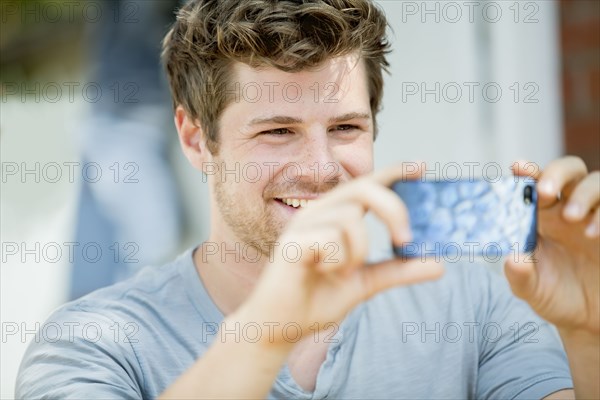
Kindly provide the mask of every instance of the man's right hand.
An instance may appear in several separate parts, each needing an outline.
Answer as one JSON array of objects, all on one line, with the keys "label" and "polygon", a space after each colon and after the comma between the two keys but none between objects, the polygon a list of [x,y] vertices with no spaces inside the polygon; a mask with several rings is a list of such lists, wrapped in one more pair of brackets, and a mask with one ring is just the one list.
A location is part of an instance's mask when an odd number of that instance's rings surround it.
[{"label": "man's right hand", "polygon": [[[395,259],[378,264],[365,265],[368,239],[364,216],[366,212],[372,211],[389,227],[394,244],[400,244],[411,239],[406,208],[402,202],[387,186],[400,178],[418,178],[418,171],[411,176],[403,176],[401,168],[395,167],[342,184],[295,215],[280,238],[272,263],[267,264],[249,299],[223,321],[220,340],[216,339],[204,355],[162,394],[161,398],[265,398],[282,366],[299,337],[288,338],[283,328],[288,324],[298,324],[304,334],[328,327],[341,321],[354,306],[381,291],[394,286],[415,283],[437,278],[443,273],[442,265],[431,261]],[[262,335],[258,342],[233,340],[227,332],[247,323],[270,328],[269,335]],[[295,248],[300,247],[302,256],[295,262],[287,261],[281,251],[286,243],[292,243]]]},{"label": "man's right hand", "polygon": [[[388,288],[434,279],[442,276],[443,268],[440,263],[418,259],[408,260],[394,259],[377,264],[365,265],[368,249],[367,226],[363,216],[370,210],[388,226],[394,244],[398,245],[411,240],[407,209],[401,200],[388,186],[398,179],[417,179],[421,171],[416,171],[410,175],[403,174],[402,167],[393,167],[340,185],[297,213],[289,223],[278,241],[273,261],[266,266],[258,283],[248,300],[240,307],[238,316],[244,321],[275,326],[274,335],[269,335],[269,344],[291,345],[282,329],[287,324],[298,324],[304,333],[341,321],[347,313],[359,303]],[[291,263],[282,250],[288,242],[289,254],[296,253],[296,249],[301,248],[300,258]]]}]

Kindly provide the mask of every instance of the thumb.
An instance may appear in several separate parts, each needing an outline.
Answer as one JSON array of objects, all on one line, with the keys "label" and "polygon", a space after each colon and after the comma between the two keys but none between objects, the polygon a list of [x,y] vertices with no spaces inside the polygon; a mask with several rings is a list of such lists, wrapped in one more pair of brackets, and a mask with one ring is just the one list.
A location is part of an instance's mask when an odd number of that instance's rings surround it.
[{"label": "thumb", "polygon": [[505,275],[511,287],[512,292],[518,297],[526,301],[532,298],[536,287],[537,286],[538,276],[536,264],[528,254],[515,254],[514,257],[508,257],[505,263]]},{"label": "thumb", "polygon": [[359,270],[363,273],[363,279],[365,284],[366,294],[366,299],[382,291],[396,286],[413,284],[425,281],[437,279],[442,276],[444,269],[443,263],[434,261],[430,259],[422,260],[418,258],[408,260],[408,261],[397,258],[376,264],[369,265]]}]

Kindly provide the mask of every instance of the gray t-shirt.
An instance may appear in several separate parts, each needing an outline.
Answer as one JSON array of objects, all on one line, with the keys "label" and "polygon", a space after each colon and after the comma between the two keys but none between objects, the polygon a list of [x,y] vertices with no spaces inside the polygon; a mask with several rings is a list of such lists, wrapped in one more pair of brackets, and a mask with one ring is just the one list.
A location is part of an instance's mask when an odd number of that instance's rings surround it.
[{"label": "gray t-shirt", "polygon": [[[319,371],[314,393],[305,392],[295,383],[286,366],[282,368],[270,394],[271,398],[401,399],[482,398],[540,398],[559,390],[572,387],[568,363],[561,345],[553,329],[534,314],[527,304],[515,298],[502,277],[490,272],[483,265],[467,264],[447,264],[445,275],[438,281],[387,290],[355,308],[329,338],[330,344],[326,358]],[[208,350],[223,317],[207,293],[193,263],[190,249],[173,262],[164,266],[146,268],[131,279],[93,293],[63,306],[52,314],[26,352],[19,371],[16,398],[155,398]],[[256,324],[233,329],[228,338],[237,336],[238,340],[256,340],[258,334],[269,334],[269,327]],[[286,331],[290,340],[295,340],[297,327],[291,324]],[[315,330],[303,334],[316,335]]]}]

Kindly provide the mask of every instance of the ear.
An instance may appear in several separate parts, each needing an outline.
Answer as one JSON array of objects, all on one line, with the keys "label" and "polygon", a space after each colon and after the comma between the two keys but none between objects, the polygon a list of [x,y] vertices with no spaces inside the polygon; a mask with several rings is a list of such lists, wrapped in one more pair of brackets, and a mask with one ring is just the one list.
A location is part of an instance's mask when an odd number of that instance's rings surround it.
[{"label": "ear", "polygon": [[196,168],[202,171],[204,165],[212,160],[212,155],[208,150],[206,146],[206,138],[202,129],[197,121],[193,121],[189,115],[185,111],[181,105],[176,108],[174,117],[176,128],[178,132],[179,141],[184,154],[190,163]]}]

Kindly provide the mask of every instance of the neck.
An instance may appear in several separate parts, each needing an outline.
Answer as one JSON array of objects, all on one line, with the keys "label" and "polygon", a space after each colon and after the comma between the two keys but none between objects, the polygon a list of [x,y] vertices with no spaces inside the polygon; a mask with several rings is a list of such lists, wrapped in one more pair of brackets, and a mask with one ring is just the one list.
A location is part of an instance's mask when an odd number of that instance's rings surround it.
[{"label": "neck", "polygon": [[226,316],[237,309],[247,298],[257,282],[261,272],[269,257],[265,254],[257,253],[256,249],[247,244],[232,240],[222,240],[211,235],[209,239],[196,249],[193,256],[195,267],[209,295],[222,313]]}]

